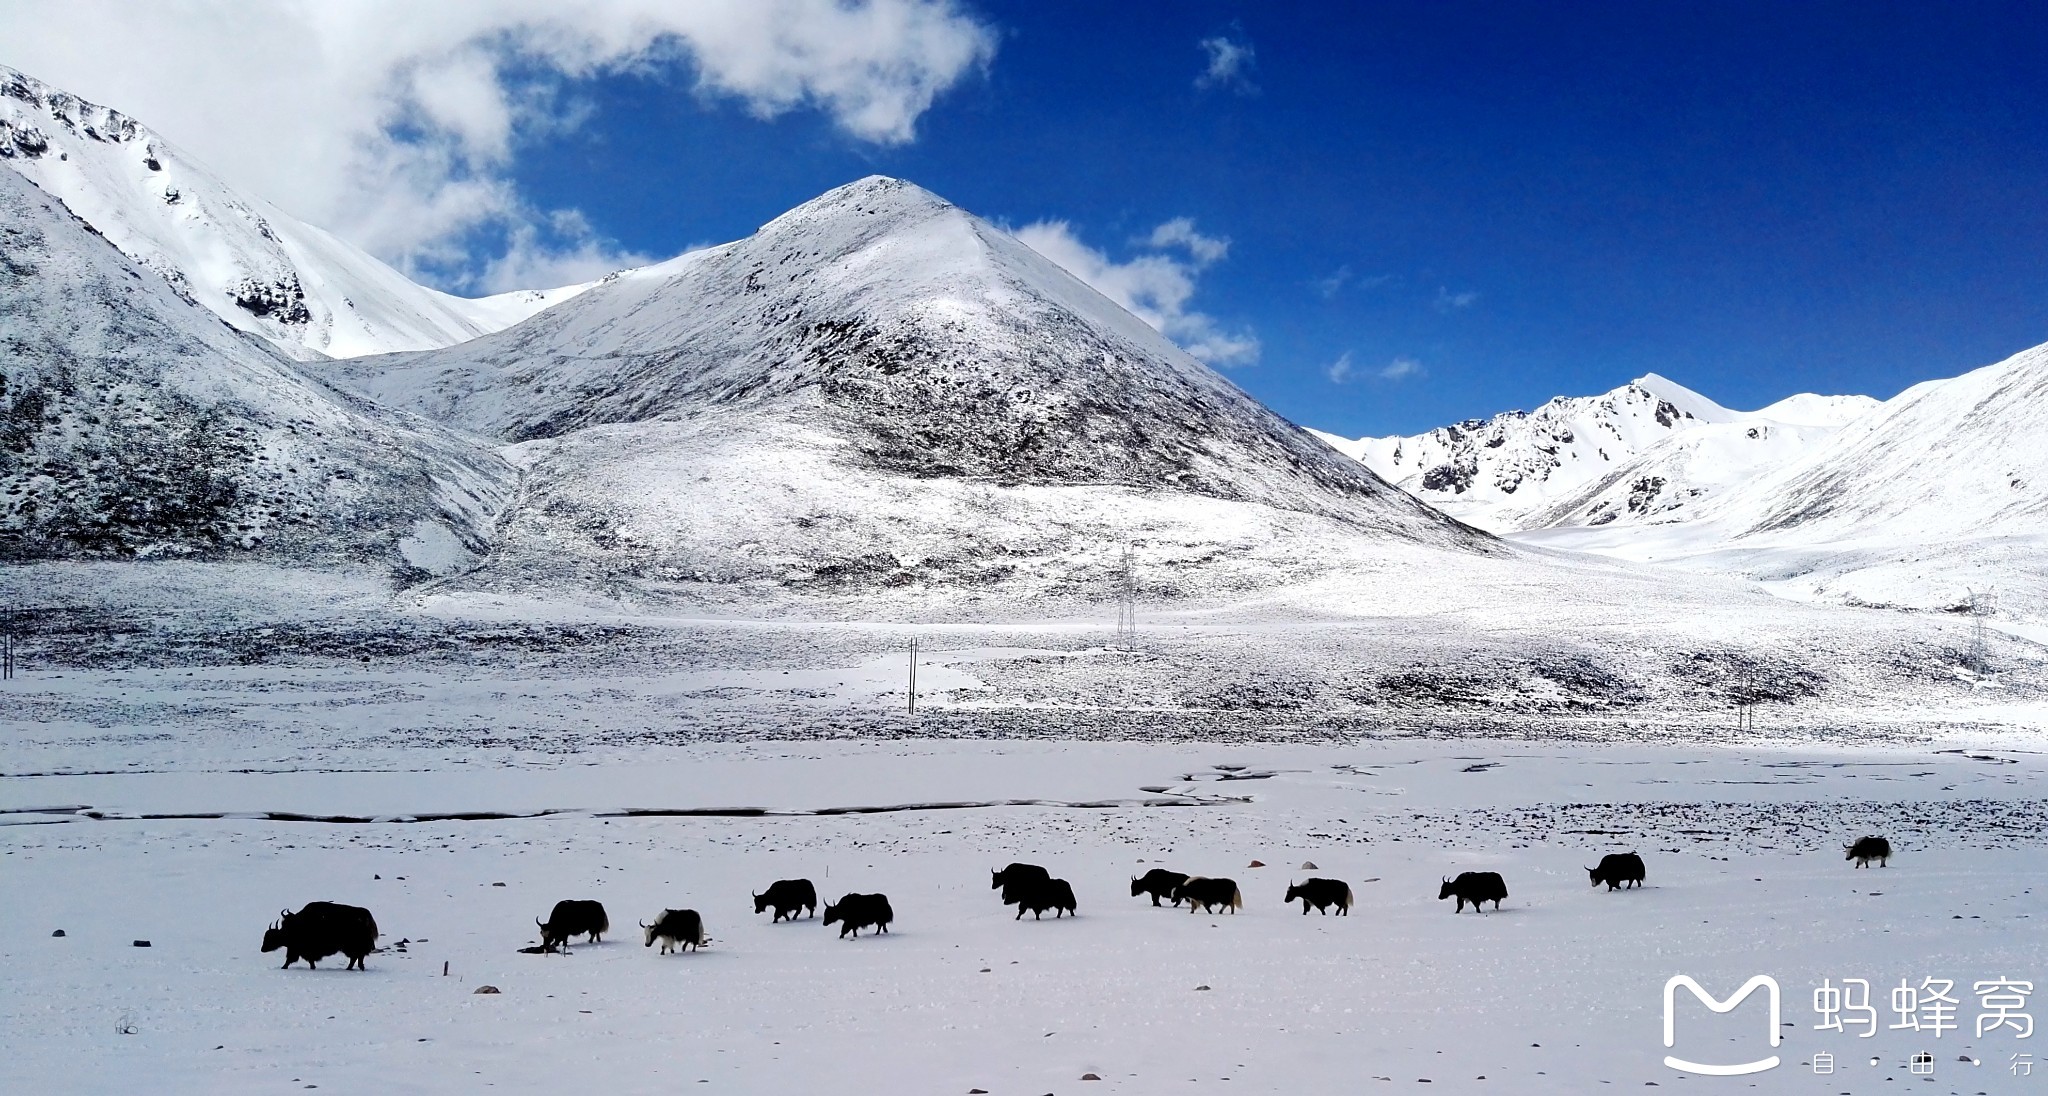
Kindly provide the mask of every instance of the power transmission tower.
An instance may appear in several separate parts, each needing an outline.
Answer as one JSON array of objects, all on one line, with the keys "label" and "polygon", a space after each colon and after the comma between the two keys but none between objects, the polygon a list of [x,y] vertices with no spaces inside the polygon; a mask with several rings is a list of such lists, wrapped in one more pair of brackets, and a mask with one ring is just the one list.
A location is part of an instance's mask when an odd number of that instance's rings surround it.
[{"label": "power transmission tower", "polygon": [[1995,612],[1995,589],[1980,594],[1972,590],[1970,594],[1970,612],[1973,619],[1971,641],[1968,662],[1971,669],[1981,675],[1989,672],[1986,620]]},{"label": "power transmission tower", "polygon": [[1118,618],[1116,628],[1116,645],[1128,650],[1135,650],[1137,644],[1136,585],[1133,552],[1127,544],[1122,551],[1117,577]]}]

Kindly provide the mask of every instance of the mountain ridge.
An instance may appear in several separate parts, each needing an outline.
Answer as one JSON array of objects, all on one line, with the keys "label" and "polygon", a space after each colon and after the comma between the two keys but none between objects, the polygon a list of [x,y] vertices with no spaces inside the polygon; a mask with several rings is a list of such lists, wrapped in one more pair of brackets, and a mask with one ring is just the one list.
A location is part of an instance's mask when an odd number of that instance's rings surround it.
[{"label": "mountain ridge", "polygon": [[299,360],[443,347],[501,328],[596,283],[469,300],[418,285],[396,270],[320,228],[299,221],[266,200],[242,194],[147,126],[118,110],[86,100],[0,64],[0,159],[98,231],[132,260],[158,274],[180,292],[237,328],[261,336]]},{"label": "mountain ridge", "polygon": [[[1793,396],[1754,412],[1735,411],[1653,371],[1599,396],[1556,397],[1531,411],[1513,411],[1445,426],[1419,435],[1347,439],[1317,431],[1327,443],[1376,471],[1383,478],[1455,516],[1500,534],[1560,524],[1669,519],[1685,507],[1794,456],[1877,404],[1866,397]],[[1705,464],[1684,454],[1706,447],[1717,451]]]}]

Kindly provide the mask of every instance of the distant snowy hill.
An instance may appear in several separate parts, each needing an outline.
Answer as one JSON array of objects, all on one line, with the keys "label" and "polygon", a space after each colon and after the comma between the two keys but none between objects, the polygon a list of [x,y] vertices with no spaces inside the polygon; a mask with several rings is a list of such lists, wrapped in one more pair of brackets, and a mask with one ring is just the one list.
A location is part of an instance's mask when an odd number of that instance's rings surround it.
[{"label": "distant snowy hill", "polygon": [[[1523,542],[1748,576],[1795,597],[1891,607],[1951,610],[1965,603],[1971,590],[1999,590],[2003,615],[2038,620],[2048,611],[2048,461],[2048,345],[1957,377],[1918,384],[1809,446],[1788,446],[1786,459],[1744,470],[1713,448],[1721,440],[1705,431],[1676,438],[1609,482],[1562,502],[1547,517],[1551,525],[1516,535]],[[1640,476],[1690,463],[1695,482],[1717,466],[1730,482],[1677,521],[1647,521],[1601,523]]]},{"label": "distant snowy hill", "polygon": [[1651,374],[1601,396],[1556,398],[1532,412],[1517,411],[1440,428],[1419,436],[1347,439],[1321,434],[1332,446],[1367,465],[1385,479],[1471,524],[1501,533],[1571,521],[1592,524],[1662,518],[1800,453],[1877,402],[1864,397],[1797,396],[1756,412],[1736,412],[1665,378]]},{"label": "distant snowy hill", "polygon": [[0,560],[247,556],[301,565],[368,564],[439,573],[466,565],[487,546],[493,515],[512,491],[513,471],[488,448],[437,425],[385,410],[303,375],[270,345],[231,328],[134,263],[18,173],[0,170],[0,451]]},{"label": "distant snowy hill", "polygon": [[839,188],[776,219],[749,238],[622,276],[506,331],[441,351],[320,365],[324,374],[385,402],[513,442],[527,474],[501,556],[651,580],[858,587],[918,585],[1101,594],[1126,542],[1190,589],[1257,588],[1327,567],[1332,540],[1496,553],[1493,540],[1443,517],[1277,416],[1135,318],[1001,230],[915,186],[877,176]]},{"label": "distant snowy hill", "polygon": [[447,346],[510,325],[587,287],[511,293],[473,301],[421,287],[390,267],[318,228],[299,222],[263,200],[241,195],[167,141],[119,111],[85,101],[0,65],[0,160],[56,198],[136,262],[154,271],[181,292],[236,327],[269,339],[295,358],[342,357]]}]

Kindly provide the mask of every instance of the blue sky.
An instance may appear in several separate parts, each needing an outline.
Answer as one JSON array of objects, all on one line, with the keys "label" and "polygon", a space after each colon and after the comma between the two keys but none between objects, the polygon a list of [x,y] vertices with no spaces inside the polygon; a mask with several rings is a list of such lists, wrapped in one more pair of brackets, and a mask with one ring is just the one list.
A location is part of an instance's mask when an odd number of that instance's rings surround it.
[{"label": "blue sky", "polygon": [[[1659,371],[1734,406],[1758,406],[1802,389],[1890,396],[1908,384],[1985,364],[2048,338],[2048,10],[2027,6],[1419,4],[978,4],[1002,36],[987,75],[958,85],[921,119],[915,143],[889,149],[848,139],[814,112],[764,122],[698,102],[662,81],[611,78],[587,88],[594,110],[583,128],[521,164],[519,182],[539,203],[580,207],[598,230],[647,253],[740,236],[786,207],[868,171],[907,177],[982,215],[1014,224],[1062,218],[1084,242],[1124,259],[1156,224],[1178,216],[1231,243],[1227,257],[1201,271],[1193,307],[1258,337],[1258,362],[1229,370],[1235,381],[1295,421],[1347,434],[1405,432],[1617,385],[1645,371]],[[1218,37],[1254,51],[1238,80],[1196,86]]]},{"label": "blue sky", "polygon": [[[1413,431],[1663,373],[1733,406],[1755,407],[1797,391],[1892,393],[2048,341],[2048,8],[2035,4],[1740,3],[1084,3],[971,0],[780,0],[752,5],[592,0],[569,6],[368,1],[251,17],[234,3],[144,7],[111,0],[38,1],[0,10],[9,63],[136,114],[243,185],[445,287],[476,292],[735,238],[825,189],[875,171],[907,178],[1001,224],[1038,227],[1113,276],[1171,274],[1156,309],[1180,339],[1238,348],[1232,379],[1297,422],[1351,435]],[[506,232],[538,233],[538,247],[505,252]]]}]

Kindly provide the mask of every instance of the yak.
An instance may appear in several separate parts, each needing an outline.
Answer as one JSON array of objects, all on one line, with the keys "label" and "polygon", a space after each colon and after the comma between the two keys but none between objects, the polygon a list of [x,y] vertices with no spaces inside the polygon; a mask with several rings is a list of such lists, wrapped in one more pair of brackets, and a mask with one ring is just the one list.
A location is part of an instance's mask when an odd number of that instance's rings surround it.
[{"label": "yak", "polygon": [[1013,862],[1002,870],[992,872],[991,890],[1002,890],[1006,892],[1005,904],[1010,904],[1011,900],[1007,896],[1011,888],[1036,882],[1041,883],[1051,880],[1049,873],[1045,868],[1035,865]]},{"label": "yak", "polygon": [[841,939],[851,935],[857,939],[859,929],[870,926],[878,933],[886,934],[893,919],[893,911],[886,896],[878,893],[870,894],[850,893],[843,896],[838,903],[826,905],[822,924],[828,927],[835,923],[842,923]]},{"label": "yak", "polygon": [[1881,867],[1888,867],[1888,859],[1893,853],[1887,838],[1876,836],[1865,836],[1852,844],[1844,846],[1847,854],[1845,859],[1856,860],[1856,868],[1864,868],[1873,860],[1878,861]]},{"label": "yak", "polygon": [[645,946],[653,946],[658,939],[662,945],[660,954],[667,955],[678,949],[701,948],[707,941],[703,928],[701,917],[697,911],[682,909],[665,909],[658,916],[655,924],[639,923],[645,931]]},{"label": "yak", "polygon": [[1336,906],[1339,916],[1347,916],[1354,900],[1350,886],[1341,880],[1322,878],[1311,878],[1305,882],[1297,884],[1290,883],[1283,904],[1299,898],[1303,903],[1302,912],[1305,917],[1312,905],[1320,913],[1327,915],[1329,906]]},{"label": "yak", "polygon": [[542,950],[566,952],[570,936],[587,934],[590,942],[599,942],[601,934],[610,930],[608,917],[601,903],[594,900],[562,900],[554,906],[546,923],[536,920],[542,931]]},{"label": "yak", "polygon": [[313,901],[297,912],[281,911],[278,922],[266,930],[261,949],[264,954],[283,948],[287,953],[284,969],[303,957],[310,969],[317,969],[317,962],[336,953],[344,954],[349,960],[345,969],[367,970],[363,958],[374,950],[379,931],[370,912],[366,908],[323,901]]},{"label": "yak", "polygon": [[1645,864],[1636,852],[1605,854],[1597,867],[1588,869],[1592,887],[1606,882],[1610,892],[1631,885],[1640,888],[1646,876]]},{"label": "yak", "polygon": [[1508,894],[1504,879],[1496,872],[1463,872],[1455,880],[1445,877],[1440,890],[1439,900],[1456,897],[1457,901],[1454,913],[1461,912],[1464,905],[1469,902],[1476,911],[1482,911],[1481,902],[1492,901],[1498,911],[1501,902]]},{"label": "yak", "polygon": [[1176,889],[1190,878],[1184,873],[1180,873],[1161,868],[1153,868],[1143,878],[1134,876],[1131,882],[1131,894],[1133,898],[1149,893],[1155,907],[1159,906],[1162,898],[1170,899],[1175,906],[1181,901],[1175,894]]},{"label": "yak", "polygon": [[1035,920],[1041,919],[1042,913],[1048,910],[1056,911],[1056,919],[1067,914],[1077,914],[1075,895],[1069,883],[1061,879],[1049,879],[1042,882],[1029,882],[1006,888],[1004,894],[1005,904],[1013,902],[1018,906],[1017,921],[1027,911],[1033,912]]},{"label": "yak", "polygon": [[814,915],[818,906],[817,891],[809,879],[787,879],[775,881],[765,892],[752,895],[756,914],[774,908],[773,924],[786,918],[793,921],[801,908],[807,916]]},{"label": "yak", "polygon": [[1240,891],[1235,881],[1227,878],[1214,878],[1191,876],[1174,890],[1175,901],[1186,900],[1191,913],[1202,912],[1212,912],[1215,907],[1227,908],[1234,914],[1243,905]]}]

